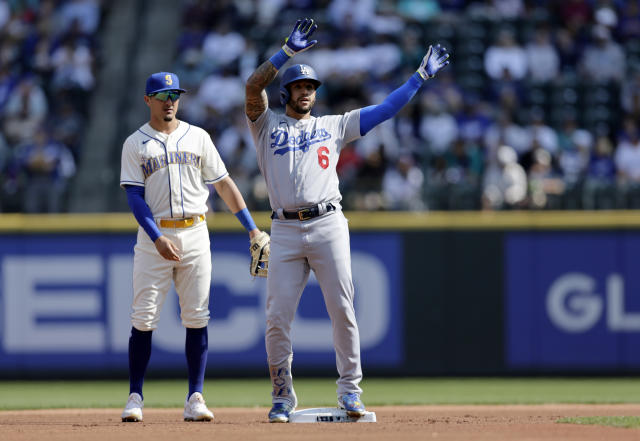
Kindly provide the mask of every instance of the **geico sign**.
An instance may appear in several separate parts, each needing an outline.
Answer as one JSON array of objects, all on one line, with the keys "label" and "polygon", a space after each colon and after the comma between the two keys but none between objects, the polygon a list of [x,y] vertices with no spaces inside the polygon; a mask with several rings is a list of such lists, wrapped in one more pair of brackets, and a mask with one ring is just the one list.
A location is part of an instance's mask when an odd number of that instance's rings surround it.
[{"label": "geico sign", "polygon": [[546,299],[546,308],[549,319],[557,327],[567,332],[574,333],[581,333],[590,330],[602,317],[606,306],[606,324],[609,330],[617,332],[640,331],[640,313],[636,313],[625,311],[625,304],[624,281],[620,274],[610,274],[606,279],[605,293],[596,293],[596,280],[585,273],[567,273],[556,279],[549,288]]},{"label": "geico sign", "polygon": [[[100,254],[39,256],[7,255],[0,263],[0,283],[3,307],[0,322],[2,326],[1,343],[5,353],[126,353],[131,325],[129,319],[132,285],[132,255],[113,254],[106,257]],[[209,349],[214,352],[243,352],[263,343],[265,326],[264,309],[266,283],[262,280],[254,280],[246,274],[247,255],[229,252],[216,252],[213,258],[212,311],[216,309],[216,287],[224,286],[233,298],[252,296],[258,299],[252,306],[233,306],[225,318],[210,320]],[[387,334],[391,323],[389,274],[384,264],[373,255],[361,252],[352,252],[352,265],[356,297],[355,309],[361,335],[361,348],[368,349],[377,346]],[[294,344],[298,350],[333,352],[331,323],[328,317],[316,319],[297,316],[294,322]],[[154,334],[153,345],[169,352],[182,353],[184,349],[184,332],[181,325],[176,301],[167,301],[164,305],[159,327]],[[318,283],[311,276],[309,284]]]}]

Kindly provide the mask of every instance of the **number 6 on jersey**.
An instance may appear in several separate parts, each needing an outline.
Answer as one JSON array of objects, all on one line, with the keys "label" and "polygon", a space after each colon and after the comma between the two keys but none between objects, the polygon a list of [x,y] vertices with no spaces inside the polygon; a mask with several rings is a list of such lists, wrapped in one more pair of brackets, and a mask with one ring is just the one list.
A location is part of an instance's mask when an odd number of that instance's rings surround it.
[{"label": "number 6 on jersey", "polygon": [[326,169],[328,168],[329,164],[329,160],[328,153],[329,155],[329,150],[326,146],[322,146],[318,148],[317,152],[318,158],[318,162],[321,168]]}]

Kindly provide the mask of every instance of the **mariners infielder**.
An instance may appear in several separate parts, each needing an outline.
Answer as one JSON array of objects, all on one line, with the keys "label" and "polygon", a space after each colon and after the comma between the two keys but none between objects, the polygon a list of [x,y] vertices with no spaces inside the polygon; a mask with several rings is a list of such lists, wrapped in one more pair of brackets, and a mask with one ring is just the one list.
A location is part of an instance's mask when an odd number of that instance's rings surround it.
[{"label": "mariners infielder", "polygon": [[122,416],[122,421],[142,421],[143,396],[142,391],[144,377],[150,356],[152,331],[157,328],[161,310],[172,281],[179,296],[182,323],[186,330],[186,353],[189,389],[184,409],[184,419],[188,421],[211,421],[214,415],[206,406],[202,394],[208,347],[209,296],[212,266],[211,261],[209,233],[205,219],[209,194],[208,184],[212,184],[225,203],[247,229],[252,241],[267,234],[257,229],[241,195],[227,171],[209,135],[203,130],[176,118],[181,94],[186,91],[180,88],[178,76],[170,72],[153,73],[147,80],[144,100],[150,110],[150,120],[127,138],[123,145],[120,184],[126,191],[130,207],[140,226],[134,251],[132,321],[129,351],[130,395]]},{"label": "mariners infielder", "polygon": [[362,376],[360,360],[359,335],[353,306],[354,292],[351,271],[348,225],[341,209],[336,167],[340,152],[344,145],[362,136],[378,124],[392,117],[410,100],[426,79],[431,78],[450,61],[447,51],[438,45],[429,49],[416,73],[403,85],[388,96],[381,104],[351,111],[341,115],[314,117],[310,115],[321,82],[312,68],[306,65],[295,65],[287,69],[281,77],[280,89],[281,103],[286,106],[286,114],[276,114],[269,109],[265,88],[276,77],[278,70],[293,56],[314,46],[318,41],[308,39],[317,27],[312,19],[304,19],[297,22],[281,50],[258,68],[247,81],[245,109],[257,150],[258,164],[266,180],[272,210],[271,251],[267,281],[266,330],[266,346],[273,389],[272,396],[273,406],[269,413],[270,422],[286,422],[298,403],[292,382],[291,366],[293,353],[290,333],[292,321],[309,274],[313,270],[321,288],[333,328],[333,336],[339,378],[337,382],[338,405],[354,418],[364,415],[365,407],[360,398],[361,390],[359,386]]}]

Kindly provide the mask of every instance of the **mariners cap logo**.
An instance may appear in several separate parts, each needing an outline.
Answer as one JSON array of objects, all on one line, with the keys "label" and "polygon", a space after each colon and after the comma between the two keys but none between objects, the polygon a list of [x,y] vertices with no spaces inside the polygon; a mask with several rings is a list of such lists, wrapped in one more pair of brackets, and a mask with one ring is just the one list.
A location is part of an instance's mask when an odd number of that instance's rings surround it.
[{"label": "mariners cap logo", "polygon": [[309,69],[304,65],[300,65],[300,73],[303,75],[309,75],[310,73]]}]

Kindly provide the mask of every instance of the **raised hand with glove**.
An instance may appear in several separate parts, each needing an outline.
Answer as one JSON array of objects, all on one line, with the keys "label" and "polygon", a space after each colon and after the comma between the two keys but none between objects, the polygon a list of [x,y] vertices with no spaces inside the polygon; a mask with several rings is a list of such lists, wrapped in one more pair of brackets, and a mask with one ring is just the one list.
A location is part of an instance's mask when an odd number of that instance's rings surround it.
[{"label": "raised hand with glove", "polygon": [[317,43],[317,40],[308,41],[310,37],[317,28],[317,24],[315,24],[313,19],[306,19],[302,20],[298,19],[290,36],[284,41],[286,41],[282,48],[290,58],[294,55],[305,51],[309,49]]},{"label": "raised hand with glove", "polygon": [[433,78],[437,72],[445,66],[449,64],[449,54],[446,49],[437,44],[435,47],[430,46],[417,71],[421,77],[425,80],[429,78]]},{"label": "raised hand with glove", "polygon": [[305,51],[317,44],[317,40],[309,40],[311,36],[318,27],[314,20],[305,18],[305,19],[298,19],[290,35],[286,38],[285,43],[280,51],[270,58],[271,63],[279,70],[286,62],[290,58],[297,54]]}]

